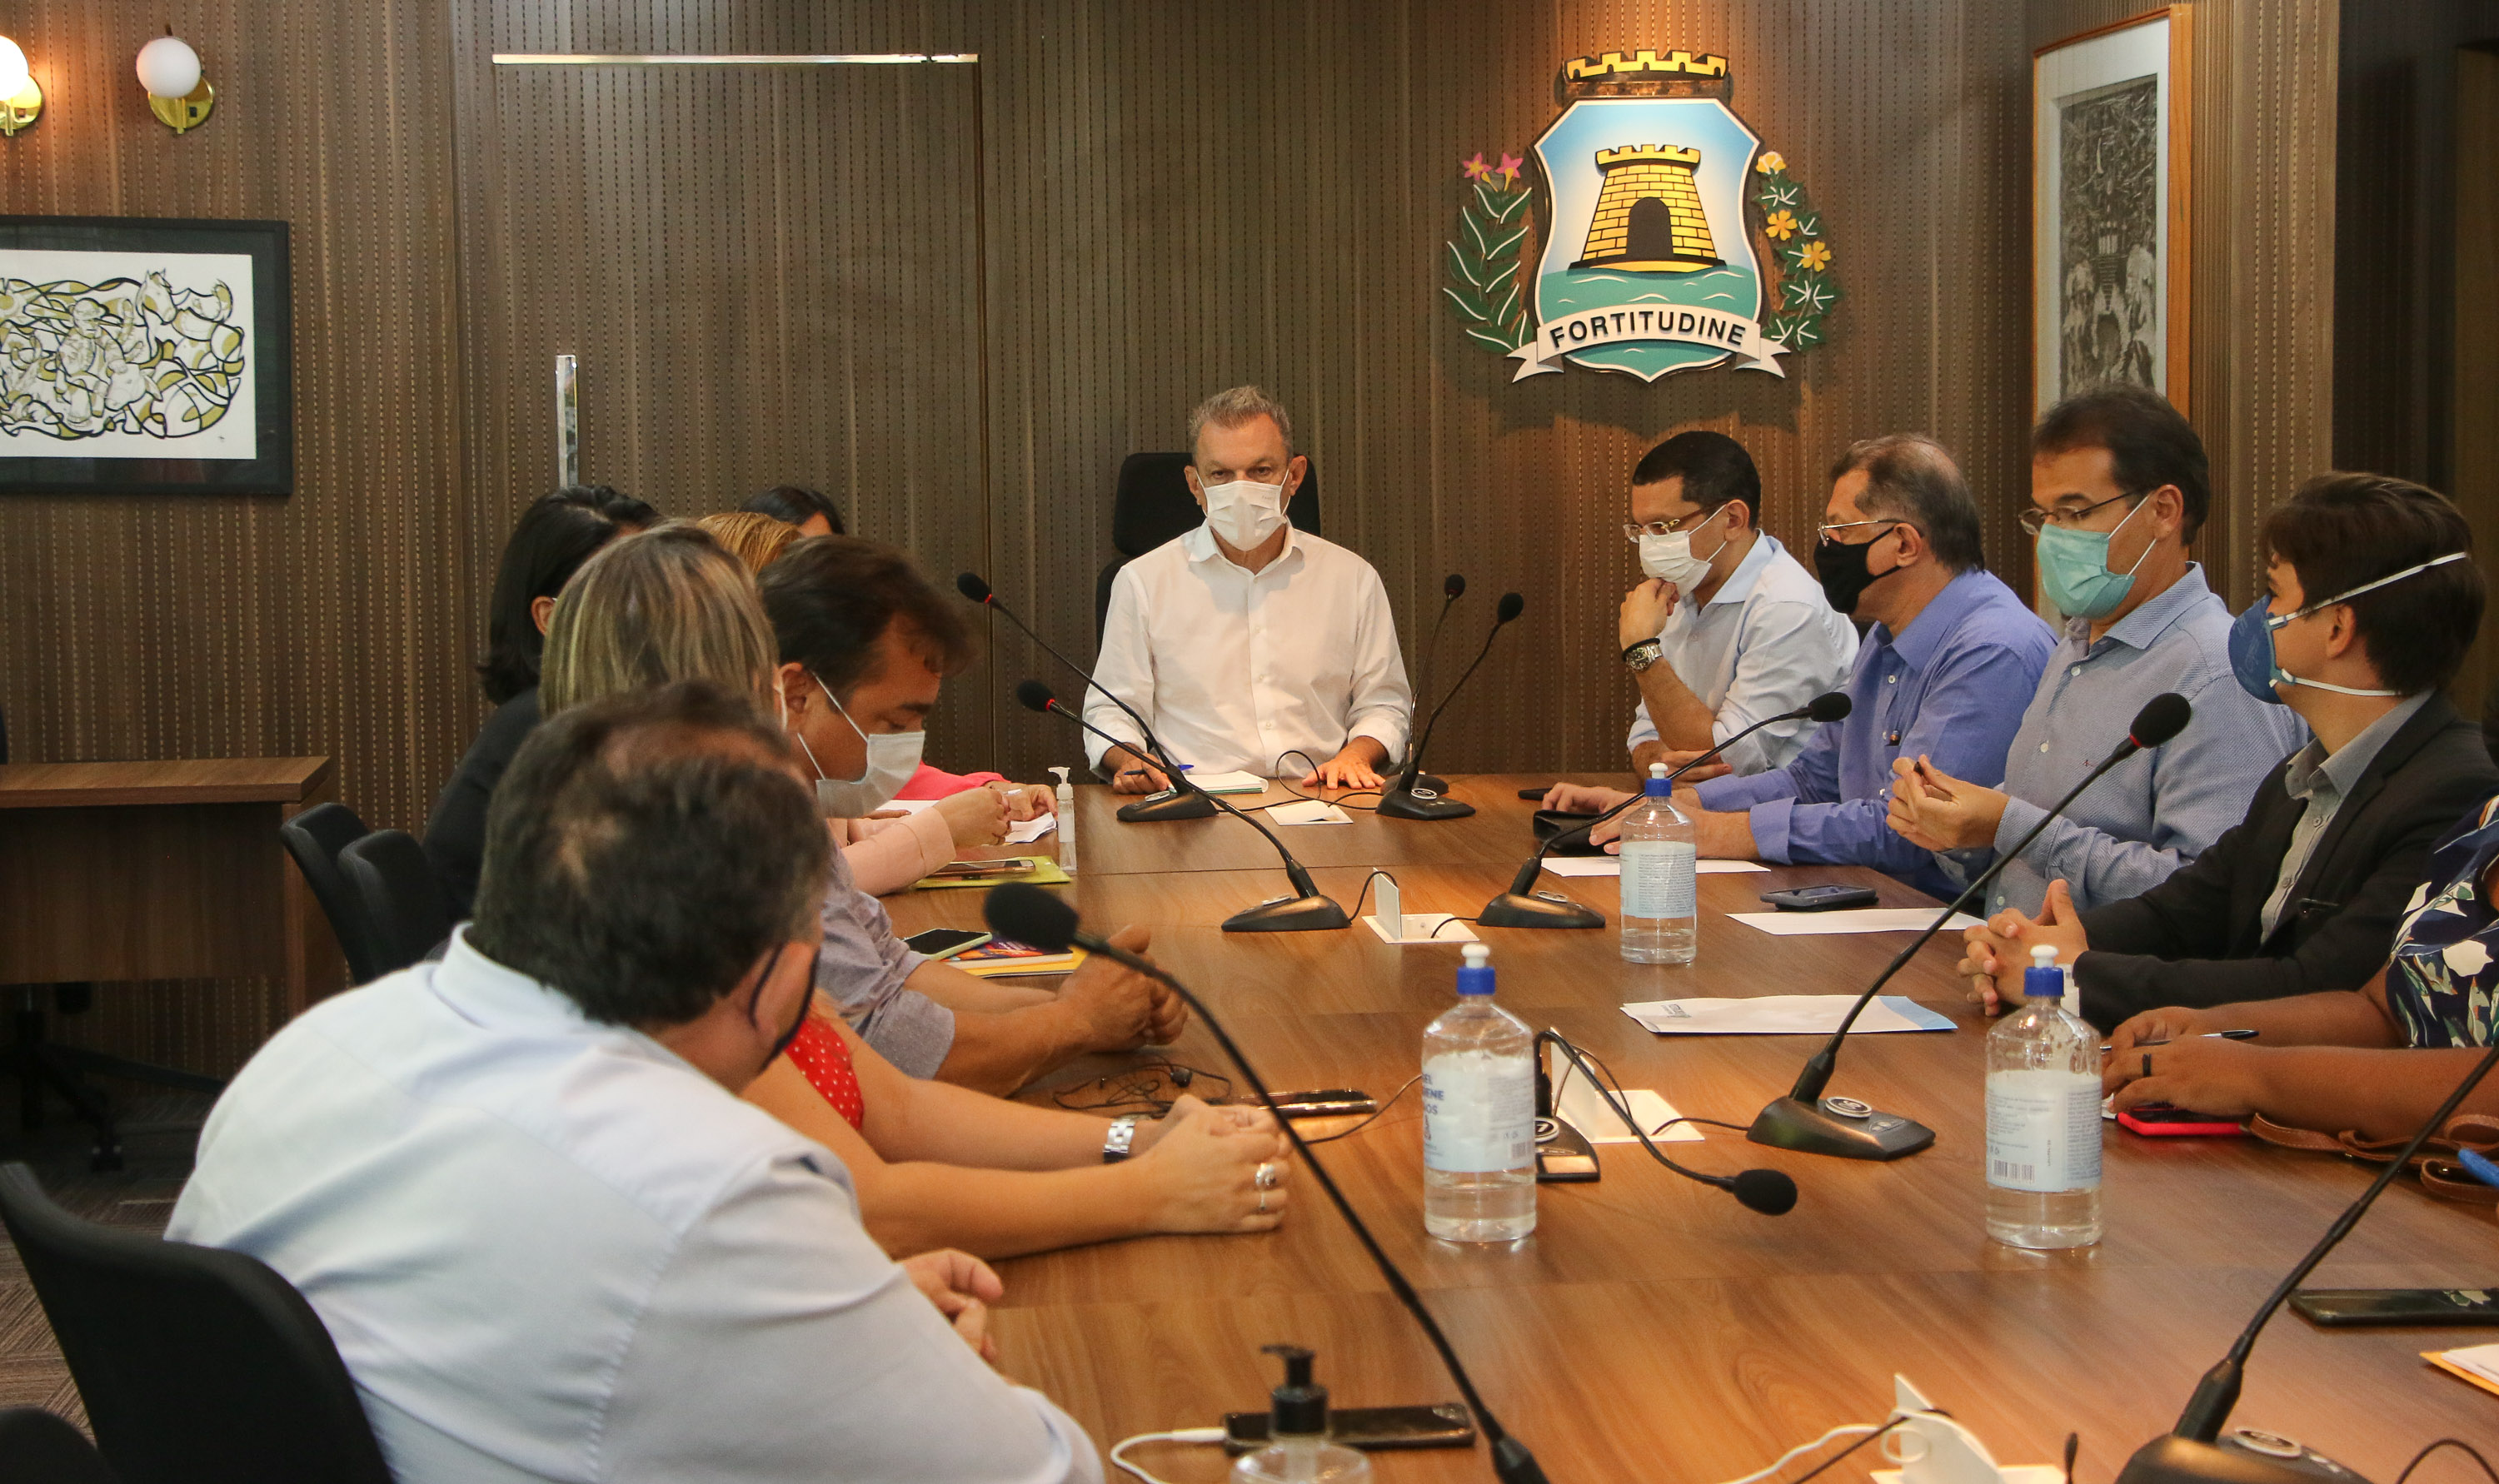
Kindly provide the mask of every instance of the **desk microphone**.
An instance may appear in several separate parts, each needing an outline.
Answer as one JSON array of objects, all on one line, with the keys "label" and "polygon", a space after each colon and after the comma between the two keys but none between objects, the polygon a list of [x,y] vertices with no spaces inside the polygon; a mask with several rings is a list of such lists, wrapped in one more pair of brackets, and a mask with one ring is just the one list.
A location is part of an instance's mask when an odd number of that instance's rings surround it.
[{"label": "desk microphone", "polygon": [[1747,1131],[1751,1141],[1810,1153],[1869,1160],[1890,1160],[1922,1150],[1933,1144],[1934,1132],[1911,1119],[1874,1110],[1853,1098],[1823,1099],[1844,1038],[1875,994],[1966,904],[1984,901],[1985,890],[2075,798],[2113,767],[2143,749],[2160,746],[2181,732],[2192,715],[2190,703],[2176,693],[2163,693],[2150,699],[2131,722],[2127,737],[2052,807],[2011,850],[2003,853],[1886,966],[1850,1009],[1827,1045],[1808,1061],[1789,1094],[1767,1105]]},{"label": "desk microphone", "polygon": [[[2307,1451],[2293,1458],[2245,1445],[2238,1436],[2215,1442],[2239,1397],[2244,1364],[2262,1329],[2284,1302],[2355,1226],[2386,1187],[2406,1169],[2431,1137],[2445,1126],[2465,1099],[2499,1063],[2499,1044],[2494,1044],[2411,1139],[2267,1297],[2222,1360],[2203,1376],[2172,1430],[2136,1450],[2120,1473],[2116,1484],[2318,1484],[2327,1462]],[[2357,1476],[2331,1465],[2347,1480]]]},{"label": "desk microphone", "polygon": [[1541,1116],[1558,1116],[1559,1104],[1545,1079],[1541,1051],[1546,1046],[1561,1053],[1654,1158],[1670,1171],[1696,1182],[1726,1190],[1748,1209],[1764,1214],[1782,1215],[1794,1208],[1799,1194],[1793,1178],[1781,1171],[1760,1168],[1742,1171],[1732,1177],[1711,1175],[1686,1167],[1668,1156],[1639,1125],[1625,1098],[1599,1077],[1583,1051],[1559,1032],[1548,1028],[1536,1036],[1539,1054],[1536,1064],[1538,1110]]},{"label": "desk microphone", "polygon": [[[1347,928],[1350,922],[1341,906],[1318,891],[1309,873],[1266,824],[1224,800],[1200,791],[1197,796],[1209,800],[1211,806],[1253,826],[1279,854],[1296,896],[1250,907],[1224,920],[1224,931],[1291,931]],[[1060,716],[1097,736],[1109,736],[1084,719],[1083,715],[1059,702],[1045,684],[1027,677],[1014,689],[1017,701],[1030,711]]]},{"label": "desk microphone", "polygon": [[[1417,787],[1422,755],[1440,716],[1484,660],[1497,633],[1523,611],[1523,597],[1514,591],[1504,595],[1498,602],[1495,621],[1475,660],[1444,695],[1428,720],[1420,737],[1411,748],[1404,770],[1382,796],[1376,810],[1381,816],[1412,820],[1442,820],[1470,816],[1477,812],[1471,804],[1440,796],[1439,790]],[[1462,590],[1464,578],[1453,578],[1455,585]]]},{"label": "desk microphone", "polygon": [[[1554,833],[1518,871],[1508,890],[1489,901],[1477,918],[1478,925],[1543,928],[1602,928],[1604,915],[1582,905],[1535,892],[1535,884],[1547,855],[1567,844],[1585,844],[1593,828],[1637,804],[1645,794],[1636,793],[1582,824]],[[1670,782],[1718,757],[1727,747],[1767,726],[1787,721],[1809,720],[1822,725],[1845,719],[1854,707],[1851,698],[1841,691],[1815,695],[1804,707],[1758,721],[1670,772]]]},{"label": "desk microphone", "polygon": [[[1240,1072],[1261,1105],[1276,1112],[1269,1087],[1217,1017],[1189,988],[1153,962],[1080,929],[1076,910],[1050,893],[1029,885],[1010,884],[990,889],[984,904],[985,919],[995,935],[1054,952],[1078,946],[1165,984],[1187,1004]],[[1508,1484],[1543,1484],[1544,1476],[1527,1446],[1508,1435],[1482,1401],[1453,1348],[1409,1280],[1385,1253],[1290,1118],[1275,1118],[1299,1157],[1369,1254],[1396,1297],[1415,1320],[1456,1384],[1490,1445],[1497,1478]]]},{"label": "desk microphone", "polygon": [[[1426,645],[1419,653],[1419,669],[1427,681],[1424,690],[1432,689],[1427,682],[1434,676],[1438,638],[1454,604],[1466,590],[1467,580],[1463,574],[1451,572],[1444,580],[1444,601]],[[1434,775],[1419,775],[1416,781],[1423,788],[1435,793],[1445,792],[1445,781]]]},{"label": "desk microphone", "polygon": [[956,584],[960,595],[1004,616],[1039,647],[1087,683],[1089,689],[1105,695],[1136,724],[1144,742],[1132,745],[1094,730],[1117,746],[1135,753],[1141,745],[1162,768],[1172,787],[1166,795],[1139,800],[1120,806],[1116,815],[1122,823],[1152,822],[1207,818],[1217,812],[1206,794],[1192,785],[1139,713],[1120,696],[1095,683],[1091,674],[1060,653],[1012,610],[997,599],[990,584],[974,572],[959,572]]}]

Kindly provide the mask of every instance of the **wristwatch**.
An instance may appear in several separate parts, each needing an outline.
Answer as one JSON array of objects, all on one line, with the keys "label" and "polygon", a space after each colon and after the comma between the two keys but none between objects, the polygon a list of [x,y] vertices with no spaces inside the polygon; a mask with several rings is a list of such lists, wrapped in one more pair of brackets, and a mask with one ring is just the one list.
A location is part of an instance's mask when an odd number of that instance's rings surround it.
[{"label": "wristwatch", "polygon": [[1112,1119],[1102,1149],[1102,1161],[1106,1164],[1114,1164],[1129,1159],[1140,1115],[1128,1114]]},{"label": "wristwatch", "polygon": [[1664,651],[1662,639],[1653,637],[1635,644],[1622,651],[1621,659],[1635,672],[1643,671],[1661,659]]}]

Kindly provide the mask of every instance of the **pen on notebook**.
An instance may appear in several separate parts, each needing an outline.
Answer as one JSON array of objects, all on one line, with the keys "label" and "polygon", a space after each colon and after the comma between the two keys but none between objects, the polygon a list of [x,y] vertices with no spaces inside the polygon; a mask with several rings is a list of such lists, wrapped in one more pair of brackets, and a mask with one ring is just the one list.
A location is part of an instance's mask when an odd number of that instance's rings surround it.
[{"label": "pen on notebook", "polygon": [[[2258,1030],[2246,1028],[2235,1028],[2226,1030],[2203,1034],[2195,1039],[2223,1039],[2235,1041],[2249,1041],[2258,1038]],[[2172,1042],[2164,1041],[2135,1043],[2138,1048],[2149,1048],[2168,1045]],[[2111,1046],[2104,1042],[2099,1048],[2102,1052],[2110,1051]]]}]

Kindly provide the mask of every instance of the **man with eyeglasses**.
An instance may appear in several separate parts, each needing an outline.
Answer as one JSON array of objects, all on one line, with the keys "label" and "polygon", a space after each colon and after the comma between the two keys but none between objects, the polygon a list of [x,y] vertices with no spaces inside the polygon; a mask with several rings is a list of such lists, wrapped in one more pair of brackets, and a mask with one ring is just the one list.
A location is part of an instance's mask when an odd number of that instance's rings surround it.
[{"label": "man with eyeglasses", "polygon": [[1957,779],[1926,758],[1897,758],[1889,825],[1908,841],[1936,852],[1946,872],[1966,881],[2031,831],[2054,804],[2123,740],[2132,717],[2156,694],[2177,693],[2194,708],[2189,727],[2168,744],[2137,754],[2097,782],[2000,873],[1986,909],[2038,913],[2052,880],[2063,880],[2077,910],[2141,894],[2194,859],[2241,819],[2260,784],[2307,735],[2296,714],[2252,697],[2232,680],[2226,652],[2231,615],[2187,552],[2209,509],[2208,457],[2193,428],[2160,394],[2140,386],[2113,385],[2069,396],[2047,412],[2032,433],[2031,505],[2019,519],[2035,545],[2042,594],[2067,622],[2013,742],[2000,790]]},{"label": "man with eyeglasses", "polygon": [[[1648,451],[1632,472],[1627,536],[1636,544],[1644,578],[1625,596],[1619,610],[1619,642],[1640,696],[1628,741],[1635,774],[1658,760],[1675,766],[1763,719],[1786,713],[1844,682],[1859,647],[1854,626],[1833,610],[1817,582],[1760,523],[1760,478],[1743,445],[1720,433],[1696,429],[1676,435]],[[1806,745],[1812,725],[1799,720],[1769,726],[1728,748],[1723,771],[1749,774],[1786,765]]]},{"label": "man with eyeglasses", "polygon": [[[2421,907],[2434,846],[2460,824],[2473,824],[2499,784],[2483,736],[2442,696],[2478,633],[2485,597],[2466,520],[2444,497],[2415,484],[2372,473],[2320,474],[2266,517],[2259,537],[2268,559],[2265,595],[2233,622],[2225,643],[2233,682],[2258,702],[2286,707],[2305,722],[2313,737],[2259,785],[2241,821],[2191,863],[2143,892],[2081,911],[2057,880],[2037,916],[2008,908],[1967,933],[1963,967],[1990,1011],[2020,998],[2019,979],[2035,946],[2052,945],[2074,975],[2086,1018],[2106,1030],[2142,1012],[2168,1007],[2209,1007],[2360,988],[2385,965],[2398,923]],[[2192,1038],[2157,1052],[2164,1076],[2191,1077],[2227,1058]],[[2278,1046],[2289,1032],[2275,1028],[2265,1038]]]},{"label": "man with eyeglasses", "polygon": [[[1704,857],[1871,866],[1935,895],[1949,897],[1959,890],[1931,854],[1894,833],[1886,823],[1893,760],[1929,756],[1954,776],[1999,780],[2018,721],[2005,697],[2032,692],[2055,640],[2045,626],[2003,583],[1984,569],[1978,512],[1955,461],[1937,442],[1919,435],[1895,435],[1858,442],[1837,459],[1813,563],[1832,608],[1870,622],[1847,685],[1854,709],[1845,721],[1821,726],[1787,767],[1746,777],[1721,777],[1698,786],[1697,845]],[[1626,796],[1613,790],[1556,785],[1546,807],[1575,810],[1606,807]]]}]

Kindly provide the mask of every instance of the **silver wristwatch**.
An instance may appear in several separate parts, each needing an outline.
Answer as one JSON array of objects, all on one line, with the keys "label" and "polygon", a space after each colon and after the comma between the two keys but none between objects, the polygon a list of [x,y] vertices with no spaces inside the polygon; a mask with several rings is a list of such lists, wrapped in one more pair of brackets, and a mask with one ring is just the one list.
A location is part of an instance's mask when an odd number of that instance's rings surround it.
[{"label": "silver wristwatch", "polygon": [[1631,646],[1622,651],[1621,659],[1635,672],[1644,671],[1663,657],[1663,644],[1661,639],[1653,637]]},{"label": "silver wristwatch", "polygon": [[1141,1115],[1128,1113],[1112,1120],[1103,1145],[1102,1161],[1106,1164],[1118,1163],[1130,1158],[1137,1126]]}]

